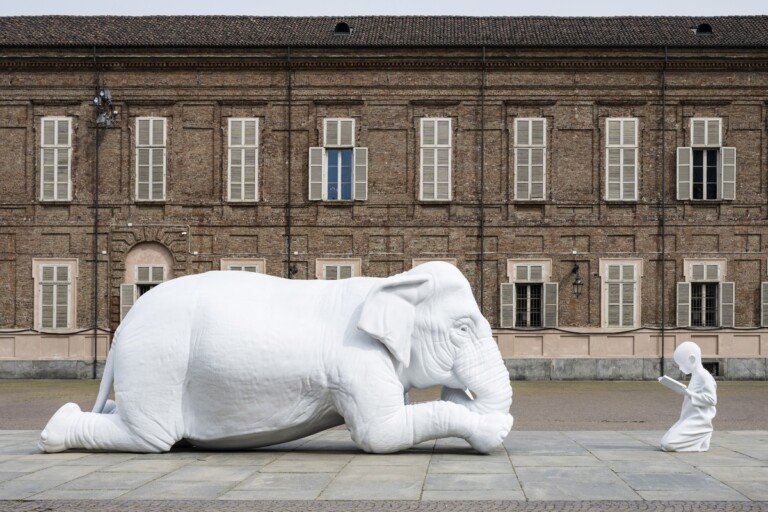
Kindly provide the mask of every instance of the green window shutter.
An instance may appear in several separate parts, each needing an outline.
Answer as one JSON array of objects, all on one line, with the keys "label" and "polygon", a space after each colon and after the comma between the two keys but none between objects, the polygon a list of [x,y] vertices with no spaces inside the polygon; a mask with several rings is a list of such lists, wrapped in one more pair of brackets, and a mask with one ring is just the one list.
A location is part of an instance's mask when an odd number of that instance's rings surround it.
[{"label": "green window shutter", "polygon": [[690,311],[690,300],[691,294],[690,283],[686,282],[677,282],[677,300],[676,309],[677,327],[690,327],[691,318]]},{"label": "green window shutter", "polygon": [[720,327],[734,327],[735,323],[735,283],[731,282],[720,283]]},{"label": "green window shutter", "polygon": [[368,170],[368,149],[363,147],[354,148],[354,200],[367,200]]},{"label": "green window shutter", "polygon": [[323,200],[323,174],[324,148],[320,147],[309,148],[309,189],[308,193],[309,200]]},{"label": "green window shutter", "polygon": [[677,147],[677,200],[691,200],[692,176],[692,148],[688,147]]},{"label": "green window shutter", "polygon": [[543,283],[543,327],[553,328],[558,326],[558,283]]},{"label": "green window shutter", "polygon": [[120,319],[123,320],[134,304],[136,300],[136,286],[133,284],[120,284]]},{"label": "green window shutter", "polygon": [[735,200],[736,182],[736,148],[730,147],[722,147],[720,153],[720,157],[718,160],[719,168],[718,178],[719,182],[718,186],[722,199],[727,200]]},{"label": "green window shutter", "polygon": [[515,324],[514,314],[515,316],[515,287],[514,283],[501,283],[500,288],[500,326],[503,328],[513,328]]}]

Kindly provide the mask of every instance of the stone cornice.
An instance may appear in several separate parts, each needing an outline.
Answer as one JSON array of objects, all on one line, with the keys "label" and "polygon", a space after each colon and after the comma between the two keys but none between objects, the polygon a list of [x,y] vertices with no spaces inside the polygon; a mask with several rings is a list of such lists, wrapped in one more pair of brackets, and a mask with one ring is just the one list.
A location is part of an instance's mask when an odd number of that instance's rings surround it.
[{"label": "stone cornice", "polygon": [[[196,69],[201,70],[235,70],[239,69],[288,70],[287,60],[280,58],[223,57],[214,59],[203,57],[198,58],[181,55],[177,57],[167,55],[151,58],[101,58],[97,64],[100,71],[163,70]],[[412,57],[400,58],[395,55],[387,58],[366,58],[356,59],[343,56],[336,58],[298,59],[291,60],[291,68],[295,71],[319,69],[363,69],[422,70],[426,69],[445,70],[482,70],[483,64],[479,59],[455,58],[432,58],[416,59]],[[640,58],[565,58],[541,58],[499,59],[486,61],[485,67],[487,71],[514,69],[550,70],[652,70],[661,72],[663,65],[662,59]],[[673,60],[668,62],[666,67],[668,71],[683,70],[768,70],[768,58],[723,58],[712,57]],[[11,57],[0,60],[0,69],[6,71],[93,70],[95,65],[92,60],[80,58],[16,58]]]}]

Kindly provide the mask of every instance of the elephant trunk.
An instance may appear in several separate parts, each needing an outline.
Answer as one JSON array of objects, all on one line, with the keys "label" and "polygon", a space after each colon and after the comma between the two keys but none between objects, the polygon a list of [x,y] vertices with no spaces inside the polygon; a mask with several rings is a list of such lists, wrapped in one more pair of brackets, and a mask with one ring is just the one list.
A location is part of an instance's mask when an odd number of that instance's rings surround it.
[{"label": "elephant trunk", "polygon": [[471,408],[480,413],[508,413],[512,402],[512,390],[508,371],[504,363],[495,341],[490,338],[481,341],[477,347],[477,351],[474,355],[473,362],[463,365],[459,362],[456,368],[459,378],[470,390],[474,397]]}]

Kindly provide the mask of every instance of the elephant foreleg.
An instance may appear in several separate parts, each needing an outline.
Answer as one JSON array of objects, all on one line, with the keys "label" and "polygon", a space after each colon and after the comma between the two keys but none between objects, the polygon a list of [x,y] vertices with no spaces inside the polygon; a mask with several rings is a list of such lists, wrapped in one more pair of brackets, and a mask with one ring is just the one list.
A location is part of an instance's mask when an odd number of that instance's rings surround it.
[{"label": "elephant foreleg", "polygon": [[63,406],[55,413],[42,432],[39,444],[41,450],[51,453],[72,449],[102,450],[151,453],[169,451],[174,441],[157,438],[149,439],[145,436],[140,436],[130,430],[118,414],[106,414],[83,412],[75,403],[68,403]]},{"label": "elephant foreleg", "polygon": [[512,428],[512,415],[502,413],[480,414],[471,411],[459,404],[443,401],[435,401],[404,406],[394,411],[385,418],[368,418],[365,423],[358,419],[346,419],[353,439],[362,449],[370,452],[383,453],[399,451],[428,440],[446,437],[457,437],[464,438],[478,451],[486,453],[498,447]]}]

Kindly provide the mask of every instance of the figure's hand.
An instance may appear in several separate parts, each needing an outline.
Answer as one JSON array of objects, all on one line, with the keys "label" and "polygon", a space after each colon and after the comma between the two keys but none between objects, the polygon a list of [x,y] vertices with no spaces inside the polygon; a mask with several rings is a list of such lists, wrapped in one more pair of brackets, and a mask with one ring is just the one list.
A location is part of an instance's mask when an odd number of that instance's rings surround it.
[{"label": "figure's hand", "polygon": [[513,422],[513,417],[509,414],[497,413],[481,414],[476,430],[467,440],[474,449],[482,453],[488,453],[501,444],[512,428]]}]

